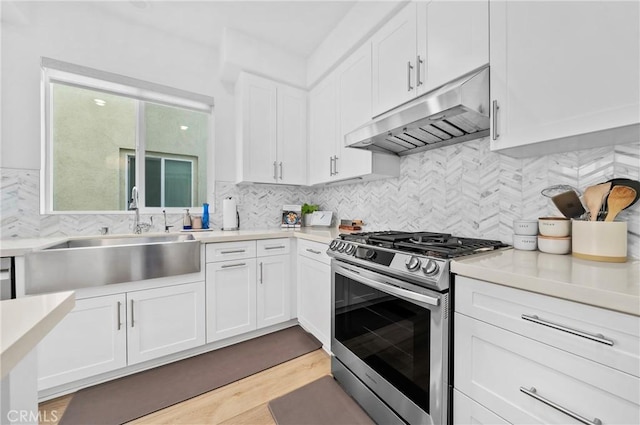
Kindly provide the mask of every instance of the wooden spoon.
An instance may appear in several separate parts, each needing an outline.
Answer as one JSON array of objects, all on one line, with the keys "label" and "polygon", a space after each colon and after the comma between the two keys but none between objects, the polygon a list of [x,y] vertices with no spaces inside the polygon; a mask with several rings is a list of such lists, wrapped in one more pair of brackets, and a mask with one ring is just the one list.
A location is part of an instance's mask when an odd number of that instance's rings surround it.
[{"label": "wooden spoon", "polygon": [[632,188],[625,186],[615,186],[609,195],[607,203],[608,209],[608,213],[605,219],[608,222],[613,221],[620,211],[629,206],[635,199],[636,195],[636,191]]},{"label": "wooden spoon", "polygon": [[590,221],[597,221],[598,213],[603,203],[605,197],[611,188],[611,182],[608,182],[588,187],[584,193],[584,198],[586,206],[590,213]]}]

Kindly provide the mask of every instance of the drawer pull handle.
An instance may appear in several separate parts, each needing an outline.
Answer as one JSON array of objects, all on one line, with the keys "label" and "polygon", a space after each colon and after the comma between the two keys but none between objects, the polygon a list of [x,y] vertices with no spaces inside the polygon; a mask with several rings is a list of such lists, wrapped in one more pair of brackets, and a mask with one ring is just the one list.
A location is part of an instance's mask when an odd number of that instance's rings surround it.
[{"label": "drawer pull handle", "polygon": [[221,254],[226,254],[239,253],[243,253],[246,251],[243,249],[239,249],[241,250],[235,250],[221,251]]},{"label": "drawer pull handle", "polygon": [[265,247],[265,250],[280,249],[284,249],[285,247],[284,245],[281,245],[277,246],[271,246]]},{"label": "drawer pull handle", "polygon": [[540,319],[537,315],[528,315],[522,314],[521,318],[528,321],[555,329],[591,340],[597,342],[610,346],[614,346],[614,342],[605,338],[602,334],[594,335],[584,332],[566,327],[555,323]]},{"label": "drawer pull handle", "polygon": [[233,264],[225,264],[220,267],[224,269],[226,268],[229,268],[245,266],[247,264],[245,263],[237,263]]},{"label": "drawer pull handle", "polygon": [[602,425],[602,421],[597,418],[590,420],[563,407],[537,394],[537,391],[535,387],[528,389],[524,387],[520,387],[520,391],[529,396],[557,410],[586,425]]},{"label": "drawer pull handle", "polygon": [[321,254],[321,251],[316,250],[307,248],[306,251],[310,252],[314,254]]}]

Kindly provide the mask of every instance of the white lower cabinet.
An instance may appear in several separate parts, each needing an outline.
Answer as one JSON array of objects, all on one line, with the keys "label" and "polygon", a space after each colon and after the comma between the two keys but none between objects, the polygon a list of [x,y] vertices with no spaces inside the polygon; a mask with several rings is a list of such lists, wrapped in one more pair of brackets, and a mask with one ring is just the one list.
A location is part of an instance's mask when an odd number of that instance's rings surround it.
[{"label": "white lower cabinet", "polygon": [[255,258],[207,264],[206,271],[207,327],[207,342],[212,342],[251,331],[256,329],[256,262]]},{"label": "white lower cabinet", "polygon": [[457,390],[454,390],[453,401],[455,407],[453,420],[455,424],[476,424],[481,425],[510,424],[508,422]]},{"label": "white lower cabinet", "polygon": [[42,390],[121,368],[127,365],[125,310],[126,294],[119,294],[107,296],[77,300],[74,309],[38,344],[38,389]]},{"label": "white lower cabinet", "polygon": [[290,276],[291,264],[290,254],[258,258],[258,281],[256,298],[257,302],[257,328],[262,328],[289,320],[290,316],[290,294],[291,280]]},{"label": "white lower cabinet", "polygon": [[205,344],[205,288],[203,282],[138,291],[127,293],[127,304],[128,364],[134,364]]},{"label": "white lower cabinet", "polygon": [[[208,244],[207,253],[211,252],[212,256],[207,256],[207,261],[214,260],[206,264],[207,343],[217,341],[290,320],[291,316],[291,270],[290,243],[288,238],[251,241],[249,247],[246,242],[235,242],[220,244]],[[222,252],[236,256],[233,260],[217,261],[221,257],[212,254],[218,251],[216,245],[224,245]]]},{"label": "white lower cabinet", "polygon": [[326,254],[327,246],[320,243],[298,240],[297,295],[298,320],[300,324],[322,342],[325,350],[330,351],[331,333],[331,274],[330,259]]},{"label": "white lower cabinet", "polygon": [[43,340],[38,347],[38,390],[47,389],[121,368],[202,345],[205,339],[204,281],[77,300],[74,308]]},{"label": "white lower cabinet", "polygon": [[[589,326],[589,317],[583,314],[585,308],[593,309],[592,315],[605,322],[607,328],[616,328],[617,324],[623,332],[631,332],[625,324],[626,320],[618,313],[579,304],[512,288],[502,287],[471,279],[458,277],[456,281],[456,302],[454,322],[454,389],[508,423],[547,424],[585,423],[622,424],[640,423],[640,379],[636,374],[626,372],[629,356],[634,356],[633,347],[628,353],[617,334],[595,335],[597,339],[609,340],[613,346],[585,337],[589,332],[567,332],[568,327]],[[457,395],[454,399],[454,417],[459,418],[455,423],[473,423],[469,419],[470,412],[479,410]],[[525,325],[515,321],[513,311],[520,308],[539,309],[544,316],[535,315],[535,321],[551,316],[553,320],[541,327],[538,323],[519,318]],[[560,319],[569,326],[555,326]],[[576,344],[583,344],[582,350],[575,350]],[[487,412],[477,414],[490,418]],[[636,326],[635,335],[640,332]]]}]

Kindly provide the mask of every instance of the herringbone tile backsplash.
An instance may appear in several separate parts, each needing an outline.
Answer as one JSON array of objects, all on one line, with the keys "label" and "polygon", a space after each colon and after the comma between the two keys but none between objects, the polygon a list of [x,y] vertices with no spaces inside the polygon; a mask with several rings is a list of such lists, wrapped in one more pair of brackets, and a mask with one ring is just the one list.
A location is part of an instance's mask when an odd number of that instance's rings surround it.
[{"label": "herringbone tile backsplash", "polygon": [[[512,243],[512,220],[560,214],[551,201],[539,194],[544,187],[556,184],[568,184],[581,189],[614,177],[640,178],[640,142],[629,144],[521,159],[517,159],[491,152],[487,138],[402,157],[400,178],[314,188],[268,185],[238,185],[228,182],[216,182],[214,211],[211,221],[214,228],[221,228],[221,207],[223,198],[231,196],[237,199],[242,229],[279,228],[282,204],[318,203],[322,209],[334,211],[336,218],[363,219],[367,230],[387,229],[441,231],[469,237],[496,239]],[[127,233],[131,231],[132,214],[76,215],[39,215],[39,171],[4,169],[0,170],[2,177],[1,238],[97,234],[99,227],[109,226],[113,233]],[[620,215],[629,222],[629,256],[640,258],[640,202]],[[154,231],[162,231],[161,215],[154,218]],[[169,221],[179,227],[181,215],[169,215]],[[149,221],[149,216],[142,215],[143,221]]]}]

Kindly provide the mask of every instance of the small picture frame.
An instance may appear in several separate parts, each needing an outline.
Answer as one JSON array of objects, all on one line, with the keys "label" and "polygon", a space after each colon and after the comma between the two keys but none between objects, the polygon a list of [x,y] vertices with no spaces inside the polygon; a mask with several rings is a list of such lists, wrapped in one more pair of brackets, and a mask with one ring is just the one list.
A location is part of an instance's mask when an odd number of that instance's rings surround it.
[{"label": "small picture frame", "polygon": [[301,205],[283,205],[281,225],[282,228],[300,228],[302,219],[301,209]]}]

